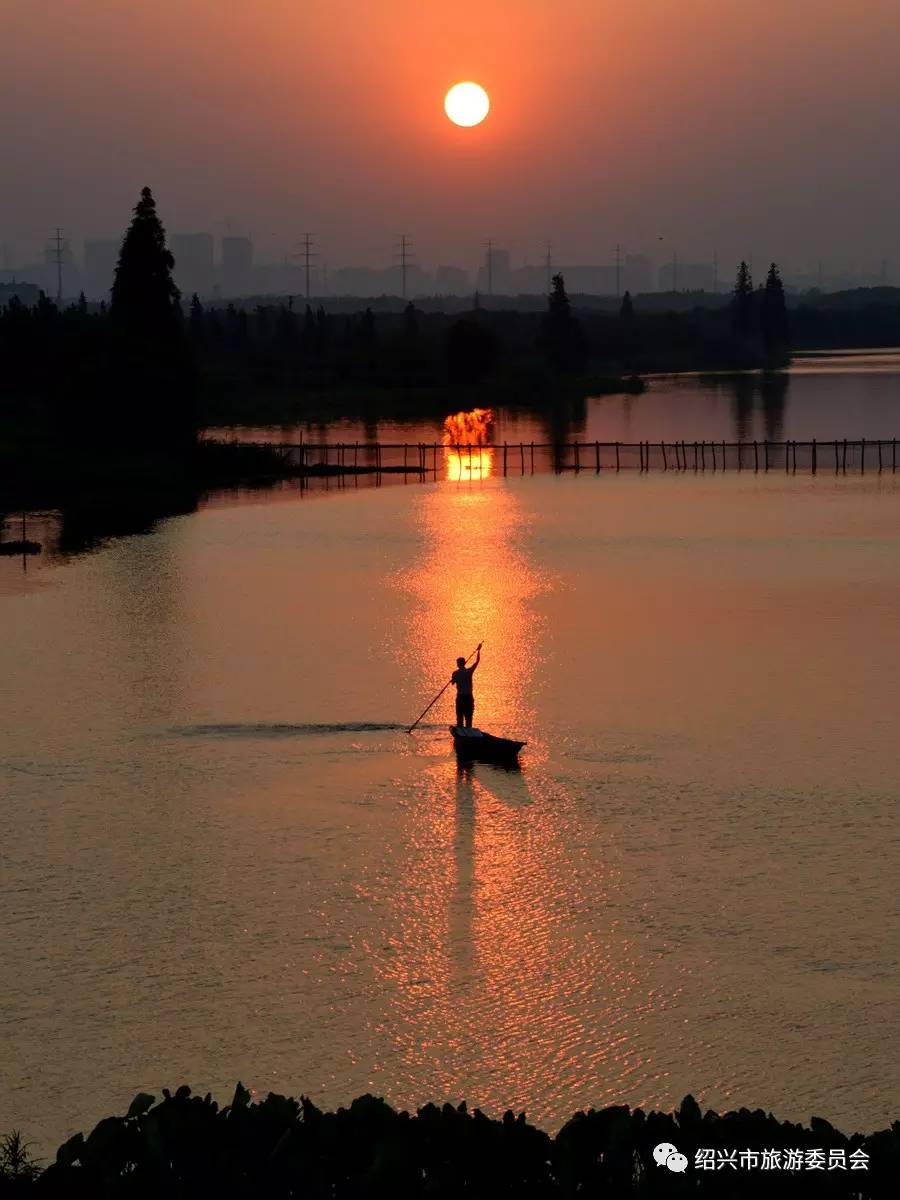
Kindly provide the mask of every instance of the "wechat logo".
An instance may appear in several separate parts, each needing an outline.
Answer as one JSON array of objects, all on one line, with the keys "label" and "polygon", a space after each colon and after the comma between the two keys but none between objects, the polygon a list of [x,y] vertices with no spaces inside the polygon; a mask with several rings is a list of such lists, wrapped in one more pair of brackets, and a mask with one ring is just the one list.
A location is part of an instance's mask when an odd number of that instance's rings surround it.
[{"label": "wechat logo", "polygon": [[653,1151],[653,1157],[658,1166],[666,1166],[671,1172],[682,1173],[686,1170],[688,1163],[687,1158],[677,1150],[677,1147],[670,1143],[659,1143]]}]

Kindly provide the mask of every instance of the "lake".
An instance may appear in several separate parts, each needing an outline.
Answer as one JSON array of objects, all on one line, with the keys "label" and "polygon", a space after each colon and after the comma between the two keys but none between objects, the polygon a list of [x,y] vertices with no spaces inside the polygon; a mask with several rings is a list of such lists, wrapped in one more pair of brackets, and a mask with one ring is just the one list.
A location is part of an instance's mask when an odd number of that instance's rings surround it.
[{"label": "lake", "polygon": [[[900,349],[798,353],[790,370],[776,373],[705,373],[649,377],[644,394],[608,395],[572,405],[548,418],[524,410],[494,409],[493,438],[497,443],[546,442],[560,439],[609,442],[697,440],[736,441],[801,439],[889,439],[900,436]],[[331,441],[441,442],[443,421],[411,419],[363,423],[347,420],[322,424],[234,430],[232,435],[244,440],[283,441]],[[489,393],[478,402],[492,408]]]},{"label": "lake", "polygon": [[[847,1129],[875,1129],[896,1118],[900,858],[896,719],[900,702],[900,475],[607,474],[470,477],[317,493],[290,488],[210,499],[197,512],[157,522],[147,534],[102,540],[91,552],[0,563],[4,712],[0,735],[4,939],[0,945],[0,1131],[18,1127],[46,1154],[66,1135],[126,1106],[135,1092],[186,1083],[227,1101],[236,1082],[337,1104],[370,1090],[401,1106],[464,1098],[494,1114],[512,1106],[554,1130],[578,1107],[618,1101],[669,1108],[690,1090],[705,1106],[762,1106],[792,1120],[820,1114]],[[781,418],[786,436],[894,436],[898,374],[865,363],[850,371],[797,368]],[[528,740],[519,771],[457,766],[449,746],[449,692],[412,736],[404,730],[480,640],[476,724]],[[683,436],[716,436],[734,417],[730,394],[693,377],[629,398],[633,422],[682,413]],[[621,397],[586,405],[588,429],[624,410]],[[756,379],[750,421],[766,421]],[[54,515],[32,519],[52,542]]]}]

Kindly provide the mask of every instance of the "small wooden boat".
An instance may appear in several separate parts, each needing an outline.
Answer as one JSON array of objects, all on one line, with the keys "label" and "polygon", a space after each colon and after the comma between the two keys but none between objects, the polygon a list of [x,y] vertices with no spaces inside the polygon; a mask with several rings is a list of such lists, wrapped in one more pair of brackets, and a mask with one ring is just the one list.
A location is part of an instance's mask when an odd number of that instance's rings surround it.
[{"label": "small wooden boat", "polygon": [[457,755],[464,760],[476,760],[513,763],[526,742],[497,737],[478,729],[455,726],[449,727]]}]

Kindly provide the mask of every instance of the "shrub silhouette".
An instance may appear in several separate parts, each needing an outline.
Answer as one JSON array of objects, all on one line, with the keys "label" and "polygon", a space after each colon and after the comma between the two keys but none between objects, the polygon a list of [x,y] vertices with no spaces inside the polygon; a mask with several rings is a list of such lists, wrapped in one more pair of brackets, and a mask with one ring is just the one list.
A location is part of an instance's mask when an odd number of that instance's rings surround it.
[{"label": "shrub silhouette", "polygon": [[[846,1136],[816,1117],[808,1127],[782,1122],[760,1110],[704,1115],[690,1095],[671,1115],[618,1106],[578,1113],[553,1137],[509,1111],[498,1121],[465,1106],[427,1104],[414,1115],[396,1111],[382,1100],[367,1094],[335,1112],[323,1112],[311,1100],[271,1094],[256,1104],[239,1082],[230,1105],[221,1109],[211,1096],[195,1097],[185,1085],[159,1102],[145,1093],[135,1097],[125,1116],[104,1118],[86,1138],[79,1133],[61,1146],[53,1163],[40,1173],[28,1165],[13,1171],[0,1153],[0,1197],[25,1196],[101,1200],[147,1200],[151,1197],[302,1197],[306,1200],[393,1200],[515,1197],[534,1198],[693,1196],[719,1198],[756,1197],[770,1181],[786,1196],[873,1198],[892,1195],[900,1164],[900,1122],[877,1134]],[[862,1150],[868,1157],[867,1170],[697,1170],[693,1161],[699,1148],[742,1150]],[[689,1160],[688,1170],[679,1176],[656,1165],[652,1149],[661,1142],[672,1142]]]}]

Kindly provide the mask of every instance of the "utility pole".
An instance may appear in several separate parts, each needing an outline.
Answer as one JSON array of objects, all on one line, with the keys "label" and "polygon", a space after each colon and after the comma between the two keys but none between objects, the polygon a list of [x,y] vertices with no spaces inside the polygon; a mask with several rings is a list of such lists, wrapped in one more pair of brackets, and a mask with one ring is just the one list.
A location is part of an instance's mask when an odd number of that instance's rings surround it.
[{"label": "utility pole", "polygon": [[488,238],[486,242],[486,260],[488,291],[489,296],[493,294],[493,239]]},{"label": "utility pole", "polygon": [[615,265],[616,293],[617,299],[621,299],[621,246],[617,243],[615,250]]},{"label": "utility pole", "polygon": [[552,247],[549,241],[546,244],[546,253],[545,258],[547,291],[548,295],[552,289]]},{"label": "utility pole", "polygon": [[305,233],[302,246],[304,262],[305,274],[305,289],[307,302],[310,298],[310,281],[311,259],[317,256],[312,250],[312,239],[310,233]]},{"label": "utility pole", "polygon": [[57,303],[61,304],[63,295],[62,276],[64,254],[67,248],[67,244],[62,236],[61,228],[57,227],[55,233],[55,237],[51,240],[50,249],[51,261],[56,264],[57,272]]},{"label": "utility pole", "polygon": [[407,269],[412,257],[412,249],[411,242],[408,235],[400,235],[398,257],[399,257],[401,276],[401,294],[404,301],[407,297]]}]

